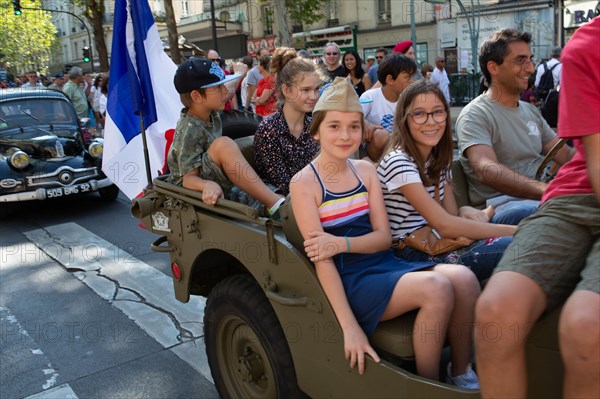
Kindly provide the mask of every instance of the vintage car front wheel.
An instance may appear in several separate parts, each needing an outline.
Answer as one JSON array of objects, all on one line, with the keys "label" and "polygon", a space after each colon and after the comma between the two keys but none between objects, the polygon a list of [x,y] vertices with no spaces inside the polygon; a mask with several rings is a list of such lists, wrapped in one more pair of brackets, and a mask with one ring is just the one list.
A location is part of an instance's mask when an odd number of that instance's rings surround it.
[{"label": "vintage car front wheel", "polygon": [[205,342],[209,366],[217,389],[222,398],[283,398],[304,397],[298,387],[293,362],[284,333],[271,306],[263,292],[250,275],[236,275],[226,279],[213,288],[208,297],[205,310],[204,323]]}]

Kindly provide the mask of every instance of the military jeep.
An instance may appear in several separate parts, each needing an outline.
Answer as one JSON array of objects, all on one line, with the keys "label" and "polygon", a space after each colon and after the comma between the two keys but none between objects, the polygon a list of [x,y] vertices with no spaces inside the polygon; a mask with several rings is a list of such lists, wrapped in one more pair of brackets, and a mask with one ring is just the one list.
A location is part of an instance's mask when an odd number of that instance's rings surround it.
[{"label": "military jeep", "polygon": [[[207,297],[204,315],[204,337],[208,361],[217,390],[223,398],[286,398],[290,397],[373,398],[478,398],[479,393],[418,376],[415,371],[413,340],[428,332],[413,331],[414,312],[380,324],[370,340],[383,360],[378,364],[368,357],[364,376],[350,368],[344,356],[343,338],[340,326],[316,275],[313,264],[307,259],[289,202],[283,205],[281,224],[259,215],[255,209],[232,201],[220,200],[215,207],[203,204],[201,193],[170,184],[164,175],[154,180],[153,187],[133,203],[132,213],[152,232],[160,236],[150,245],[153,251],[169,253],[175,294],[178,301],[187,302],[192,294]],[[562,368],[558,347],[557,331],[558,311],[548,315],[535,327],[528,341],[529,396],[548,398],[561,396]],[[253,164],[252,137],[236,139],[249,163]],[[487,339],[497,339],[498,334],[510,333],[493,326],[485,326]]]}]

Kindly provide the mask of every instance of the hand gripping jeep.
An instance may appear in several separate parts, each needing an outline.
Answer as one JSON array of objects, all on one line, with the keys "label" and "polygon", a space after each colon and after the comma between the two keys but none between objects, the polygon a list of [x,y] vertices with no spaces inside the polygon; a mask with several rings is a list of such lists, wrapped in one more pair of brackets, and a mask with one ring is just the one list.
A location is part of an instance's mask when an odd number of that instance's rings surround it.
[{"label": "hand gripping jeep", "polygon": [[[152,188],[133,202],[132,213],[152,232],[160,236],[151,245],[152,251],[169,253],[175,294],[178,301],[187,302],[192,294],[207,297],[204,315],[204,337],[208,361],[217,390],[222,398],[292,398],[296,397],[333,398],[478,398],[479,393],[418,376],[415,371],[413,340],[437,332],[413,330],[414,312],[380,324],[369,340],[383,360],[378,364],[368,357],[364,375],[359,375],[357,369],[350,369],[344,354],[343,336],[340,326],[316,275],[314,266],[305,255],[300,234],[288,199],[281,210],[282,224],[258,215],[256,210],[238,203],[221,199],[215,207],[203,204],[201,193],[170,184],[163,175],[154,180]],[[546,316],[535,327],[529,338],[527,354],[529,380],[529,397],[551,398],[562,396],[562,365],[558,349],[557,328],[559,309]],[[498,326],[490,325],[482,329],[488,340],[498,339],[499,334],[514,334],[516,340],[526,326],[515,326],[514,331],[501,331]],[[236,139],[249,163],[253,164],[252,136]]]}]

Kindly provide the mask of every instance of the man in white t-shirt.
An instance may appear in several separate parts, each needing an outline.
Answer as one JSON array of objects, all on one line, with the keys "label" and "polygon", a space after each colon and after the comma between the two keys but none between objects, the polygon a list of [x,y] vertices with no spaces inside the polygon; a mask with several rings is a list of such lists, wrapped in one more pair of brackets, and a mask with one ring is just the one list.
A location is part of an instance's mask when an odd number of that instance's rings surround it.
[{"label": "man in white t-shirt", "polygon": [[451,105],[451,100],[449,88],[450,82],[447,73],[445,69],[445,61],[444,57],[437,56],[435,60],[435,67],[430,78],[430,82],[437,84],[444,96],[448,104]]},{"label": "man in white t-shirt", "polygon": [[562,70],[562,66],[560,62],[561,53],[562,51],[561,47],[554,47],[551,52],[551,59],[544,63],[542,63],[538,66],[534,85],[538,88],[542,76],[545,72],[544,65],[545,63],[548,70],[552,69],[553,80],[554,82],[554,86],[557,86],[560,82],[560,78]]},{"label": "man in white t-shirt", "polygon": [[[256,90],[259,81],[265,77],[259,72],[258,66],[254,66],[247,74],[246,78],[246,98],[245,103],[247,105],[245,109],[249,111],[252,103],[251,100]],[[260,59],[262,56],[270,54],[267,48],[260,48],[257,53],[257,59]]]}]

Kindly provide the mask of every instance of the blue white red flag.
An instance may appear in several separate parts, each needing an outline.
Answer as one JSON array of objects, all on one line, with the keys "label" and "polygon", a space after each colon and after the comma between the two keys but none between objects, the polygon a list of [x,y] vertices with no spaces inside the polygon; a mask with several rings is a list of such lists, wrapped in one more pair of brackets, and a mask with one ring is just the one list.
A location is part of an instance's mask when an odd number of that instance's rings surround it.
[{"label": "blue white red flag", "polygon": [[104,136],[104,149],[102,171],[131,199],[137,196],[148,183],[146,173],[141,132],[140,109],[142,114],[147,137],[150,167],[154,178],[162,168],[165,162],[166,130],[175,128],[182,105],[174,86],[173,79],[177,67],[164,51],[160,37],[147,0],[115,0],[113,36],[111,52],[110,76]]}]

